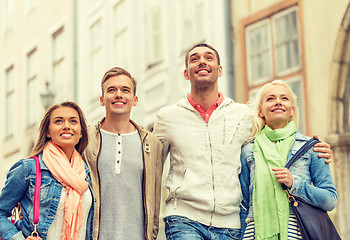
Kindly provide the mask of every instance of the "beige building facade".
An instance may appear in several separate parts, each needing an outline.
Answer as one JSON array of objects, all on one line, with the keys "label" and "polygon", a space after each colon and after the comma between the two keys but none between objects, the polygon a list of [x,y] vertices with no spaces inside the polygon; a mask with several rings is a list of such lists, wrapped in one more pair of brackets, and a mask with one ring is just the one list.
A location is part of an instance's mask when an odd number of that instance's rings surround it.
[{"label": "beige building facade", "polygon": [[[39,95],[47,91],[45,82],[49,82],[49,89],[55,93],[54,103],[69,100],[75,101],[83,108],[89,124],[93,124],[104,116],[104,109],[99,105],[100,81],[104,72],[112,66],[121,66],[129,70],[138,82],[139,105],[133,110],[132,119],[151,130],[156,113],[161,107],[175,102],[189,91],[189,85],[183,76],[185,51],[197,42],[206,42],[218,49],[222,61],[224,74],[219,83],[220,91],[239,102],[245,103],[261,85],[279,77],[288,82],[297,94],[301,112],[301,131],[309,135],[315,134],[332,144],[333,156],[332,168],[339,195],[339,204],[331,214],[344,240],[350,233],[350,208],[347,203],[350,192],[349,182],[350,174],[349,100],[350,82],[349,66],[350,60],[350,19],[349,0],[330,1],[326,0],[244,0],[181,0],[177,1],[161,0],[0,0],[0,109],[2,113],[0,117],[0,188],[4,185],[6,175],[10,167],[20,158],[27,157],[36,138],[38,125],[45,110]],[[162,229],[159,239],[164,239],[164,233]]]},{"label": "beige building facade", "polygon": [[214,1],[196,0],[190,3],[184,0],[175,2],[168,0],[76,0],[72,1],[12,0],[0,0],[0,77],[1,96],[0,101],[0,109],[3,113],[0,118],[0,165],[0,186],[3,186],[7,172],[12,164],[21,158],[29,156],[32,145],[36,139],[37,129],[45,111],[40,95],[47,92],[46,83],[49,83],[49,90],[55,94],[52,104],[68,100],[76,101],[83,109],[89,124],[93,124],[104,116],[104,109],[99,103],[99,97],[101,93],[100,82],[105,71],[114,66],[120,66],[129,70],[139,83],[137,91],[140,101],[132,113],[132,118],[145,127],[151,130],[155,115],[161,107],[175,102],[187,93],[189,85],[183,76],[185,51],[193,44],[204,41],[213,44],[220,52],[224,65],[225,77],[220,86],[225,95],[230,95],[228,81],[232,68],[229,63],[231,53],[226,36],[227,29],[231,23],[223,16],[228,16],[227,7],[229,0]]},{"label": "beige building facade", "polygon": [[73,54],[73,1],[65,0],[42,1],[38,0],[0,0],[1,15],[0,28],[0,67],[1,73],[0,82],[1,96],[0,100],[1,118],[0,122],[1,150],[0,186],[2,187],[9,168],[18,160],[24,157],[28,157],[31,149],[36,138],[38,125],[44,114],[44,109],[40,97],[41,93],[46,91],[46,82],[50,82],[48,87],[56,93],[55,102],[73,98],[73,88],[69,87],[69,83],[73,82],[74,73]]},{"label": "beige building facade", "polygon": [[[350,191],[349,183],[350,179],[349,148],[349,101],[350,97],[349,58],[349,31],[350,21],[348,0],[333,1],[323,0],[319,1],[301,0],[270,0],[266,1],[252,0],[246,1],[232,0],[232,8],[234,53],[235,85],[236,100],[244,102],[254,95],[254,91],[267,82],[277,79],[282,79],[289,83],[293,90],[297,94],[301,117],[300,130],[308,135],[317,134],[322,140],[326,140],[332,145],[333,155],[333,162],[331,166],[339,197],[338,205],[331,215],[343,239],[349,239],[350,228],[348,223],[350,219],[350,208],[348,202]],[[243,85],[245,91],[241,91]]]},{"label": "beige building facade", "polygon": [[[228,33],[231,26],[229,0],[210,1],[204,0],[181,0],[177,1],[165,0],[50,0],[0,0],[0,111],[4,114],[0,114],[0,189],[4,186],[6,175],[11,166],[21,158],[28,157],[37,135],[38,126],[43,116],[45,109],[41,101],[41,94],[46,93],[46,82],[49,82],[49,90],[55,94],[54,103],[70,100],[76,101],[82,108],[87,118],[88,124],[94,124],[104,116],[104,108],[99,104],[100,88],[100,81],[104,73],[113,66],[121,66],[131,72],[138,82],[137,91],[139,102],[132,112],[133,120],[151,130],[156,113],[161,107],[174,103],[189,91],[189,82],[184,79],[184,56],[187,49],[196,43],[207,42],[217,48],[220,53],[224,69],[224,76],[220,81],[220,91],[231,97],[233,72],[231,61],[232,44]],[[165,239],[162,220],[159,239]]]}]

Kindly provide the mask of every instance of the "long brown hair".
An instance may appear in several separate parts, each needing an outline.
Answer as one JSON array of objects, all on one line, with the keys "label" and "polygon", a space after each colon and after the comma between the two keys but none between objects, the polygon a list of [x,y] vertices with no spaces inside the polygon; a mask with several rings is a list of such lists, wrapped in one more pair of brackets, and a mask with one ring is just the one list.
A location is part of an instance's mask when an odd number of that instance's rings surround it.
[{"label": "long brown hair", "polygon": [[75,103],[70,101],[66,101],[59,104],[52,105],[47,111],[45,114],[44,118],[42,120],[38,130],[39,132],[39,136],[32,150],[31,155],[34,156],[40,154],[43,150],[46,143],[51,139],[47,137],[47,135],[50,123],[50,118],[54,110],[59,108],[62,107],[68,107],[72,108],[76,110],[79,116],[81,128],[81,132],[82,136],[79,141],[75,146],[75,148],[80,154],[84,151],[88,144],[88,138],[87,127],[85,117],[83,112],[79,106]]}]

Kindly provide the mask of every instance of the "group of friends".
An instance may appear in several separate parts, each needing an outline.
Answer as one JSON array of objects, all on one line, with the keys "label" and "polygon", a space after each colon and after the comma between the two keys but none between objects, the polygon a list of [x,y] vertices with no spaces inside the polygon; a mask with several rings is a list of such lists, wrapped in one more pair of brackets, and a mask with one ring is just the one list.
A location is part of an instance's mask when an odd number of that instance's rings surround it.
[{"label": "group of friends", "polygon": [[[158,235],[163,163],[170,154],[170,165],[165,184],[168,192],[164,214],[165,234],[167,239],[224,239],[302,239],[293,211],[289,209],[288,199],[280,184],[286,185],[289,192],[324,210],[331,211],[336,205],[338,200],[329,165],[331,154],[330,146],[323,142],[318,143],[294,165],[289,169],[283,167],[293,155],[309,138],[298,132],[298,109],[294,93],[284,81],[276,80],[266,84],[260,89],[251,105],[240,104],[225,96],[218,89],[218,79],[223,73],[219,55],[216,49],[204,42],[194,46],[186,52],[184,76],[191,84],[190,93],[173,105],[162,108],[156,116],[153,132],[149,132],[130,119],[131,109],[138,104],[135,79],[124,69],[115,67],[107,71],[102,78],[100,103],[105,109],[105,117],[95,125],[87,126],[83,112],[77,104],[69,101],[51,106],[47,111],[39,126],[39,136],[30,156],[39,156],[41,172],[40,211],[37,229],[40,238],[49,240],[148,239],[156,239]],[[0,236],[1,240],[38,239],[31,235],[33,230],[33,204],[36,169],[34,158],[18,160],[10,169],[0,196]],[[12,224],[9,219],[19,202],[21,210],[21,219]]]}]

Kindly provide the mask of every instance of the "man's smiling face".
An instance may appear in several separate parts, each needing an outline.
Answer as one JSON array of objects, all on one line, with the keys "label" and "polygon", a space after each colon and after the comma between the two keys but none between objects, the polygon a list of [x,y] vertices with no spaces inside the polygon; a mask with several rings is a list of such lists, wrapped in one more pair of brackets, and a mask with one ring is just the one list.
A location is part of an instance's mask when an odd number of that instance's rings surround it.
[{"label": "man's smiling face", "polygon": [[103,96],[100,97],[101,106],[105,106],[106,110],[106,114],[130,114],[132,107],[137,105],[138,100],[137,96],[134,95],[134,91],[132,81],[128,76],[124,75],[116,75],[118,76],[113,76],[103,83]]},{"label": "man's smiling face", "polygon": [[192,85],[197,86],[208,86],[216,83],[218,78],[222,76],[222,67],[218,64],[218,60],[214,51],[206,47],[197,47],[189,52],[188,63],[188,67],[184,70],[184,75],[187,80],[190,80]]}]

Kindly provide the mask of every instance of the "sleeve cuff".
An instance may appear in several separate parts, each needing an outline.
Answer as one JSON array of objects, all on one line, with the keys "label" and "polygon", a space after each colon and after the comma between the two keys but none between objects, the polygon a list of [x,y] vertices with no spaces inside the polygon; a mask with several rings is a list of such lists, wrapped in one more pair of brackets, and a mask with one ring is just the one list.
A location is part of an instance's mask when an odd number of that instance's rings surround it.
[{"label": "sleeve cuff", "polygon": [[291,188],[290,190],[289,188],[289,193],[293,195],[296,195],[299,191],[300,193],[301,184],[302,180],[300,176],[293,176],[293,184]]}]

